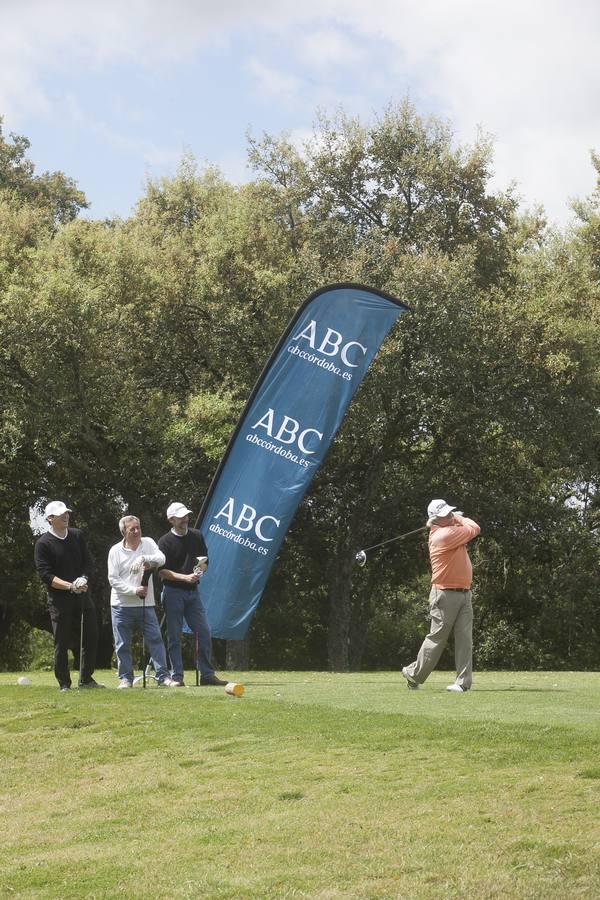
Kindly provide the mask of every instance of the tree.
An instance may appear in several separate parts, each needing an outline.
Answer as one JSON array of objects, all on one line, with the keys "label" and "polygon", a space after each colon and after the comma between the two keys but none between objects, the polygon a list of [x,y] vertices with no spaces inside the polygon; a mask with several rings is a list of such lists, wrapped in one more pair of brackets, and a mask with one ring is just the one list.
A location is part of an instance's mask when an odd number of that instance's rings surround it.
[{"label": "tree", "polygon": [[39,496],[39,484],[45,470],[36,452],[35,413],[37,407],[35,381],[19,351],[28,335],[19,331],[20,307],[26,308],[29,301],[38,251],[50,241],[57,225],[73,218],[86,203],[84,195],[76,189],[74,182],[59,173],[48,173],[36,178],[33,164],[25,157],[30,143],[23,136],[11,135],[12,143],[4,141],[0,118],[0,333],[2,337],[0,353],[0,389],[3,399],[0,439],[2,462],[0,468],[0,518],[2,522],[2,538],[7,554],[0,604],[0,640],[4,649],[0,657],[0,664],[11,665],[17,658],[22,662],[26,659],[25,634],[19,623],[24,618],[32,618],[39,605],[39,591],[31,579],[31,530],[29,526],[29,510]]},{"label": "tree", "polygon": [[66,176],[61,172],[46,172],[39,176],[34,175],[35,167],[26,154],[30,147],[30,142],[26,137],[10,132],[11,144],[3,138],[2,117],[0,117],[0,194],[12,195],[27,205],[44,211],[55,225],[63,224],[76,218],[82,208],[87,208],[88,204],[84,194],[77,188],[74,180]]}]

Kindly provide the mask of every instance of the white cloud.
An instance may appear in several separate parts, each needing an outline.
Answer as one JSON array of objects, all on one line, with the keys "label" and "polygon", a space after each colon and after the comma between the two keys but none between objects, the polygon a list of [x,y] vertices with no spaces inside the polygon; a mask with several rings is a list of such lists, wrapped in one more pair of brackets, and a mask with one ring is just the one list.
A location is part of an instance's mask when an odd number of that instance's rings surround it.
[{"label": "white cloud", "polygon": [[600,7],[591,0],[527,0],[506,0],[501,4],[464,0],[441,3],[434,0],[422,0],[418,3],[380,3],[376,0],[362,11],[354,8],[353,25],[364,34],[381,34],[381,13],[386,10],[386,38],[397,51],[397,73],[403,76],[409,68],[442,113],[449,118],[461,141],[472,141],[478,125],[493,136],[496,149],[496,184],[505,186],[515,178],[526,203],[543,202],[551,218],[563,222],[569,217],[568,202],[574,195],[589,193],[594,184],[594,174],[589,163],[589,148],[600,141],[600,83],[597,76],[597,48],[600,37]]},{"label": "white cloud", "polygon": [[338,30],[330,27],[312,30],[300,39],[298,56],[302,56],[303,60],[314,66],[321,68],[326,68],[335,66],[344,67],[355,64],[365,59],[366,53],[353,41],[348,38]]},{"label": "white cloud", "polygon": [[[497,184],[516,179],[527,202],[543,201],[553,219],[565,220],[569,198],[589,193],[595,183],[588,150],[600,145],[600,82],[597,76],[597,47],[600,41],[600,5],[594,0],[509,0],[500,4],[485,0],[307,0],[220,0],[219,4],[190,0],[87,0],[4,0],[0,4],[0,111],[12,131],[28,116],[53,115],[64,101],[51,93],[52,73],[72,66],[74,81],[83,66],[105,71],[122,61],[155,71],[166,71],[208,47],[230,47],[243,35],[261,36],[252,57],[244,61],[254,89],[289,110],[294,102],[332,107],[341,101],[349,113],[382,106],[409,93],[419,97],[420,111],[447,115],[461,141],[473,141],[478,125],[495,137]],[[133,154],[138,148],[145,158],[172,151],[134,145],[136,141],[106,123],[105,139]]]},{"label": "white cloud", "polygon": [[304,128],[299,128],[297,129],[293,129],[288,135],[289,142],[298,152],[303,152],[306,145],[314,140],[314,137],[312,129]]},{"label": "white cloud", "polygon": [[257,91],[268,99],[277,98],[285,100],[292,100],[299,90],[301,85],[300,81],[296,76],[287,75],[281,71],[266,65],[258,59],[252,57],[246,65]]},{"label": "white cloud", "polygon": [[235,184],[241,184],[250,180],[253,175],[248,165],[247,156],[245,149],[238,152],[229,152],[222,154],[218,160],[214,161],[220,171],[226,179]]},{"label": "white cloud", "polygon": [[170,147],[159,146],[154,142],[136,138],[115,129],[107,123],[88,114],[83,110],[74,95],[70,94],[65,98],[69,116],[89,133],[100,139],[102,143],[113,147],[120,152],[139,158],[146,166],[156,166],[175,165],[180,161],[183,154],[183,148],[177,149]]}]

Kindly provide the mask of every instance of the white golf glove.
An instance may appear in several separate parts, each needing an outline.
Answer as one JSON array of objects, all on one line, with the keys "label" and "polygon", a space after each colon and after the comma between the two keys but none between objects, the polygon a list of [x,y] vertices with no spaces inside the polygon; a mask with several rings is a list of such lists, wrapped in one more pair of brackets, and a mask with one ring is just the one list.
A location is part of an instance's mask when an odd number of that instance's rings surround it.
[{"label": "white golf glove", "polygon": [[143,571],[144,565],[146,561],[144,556],[142,555],[136,559],[132,564],[130,568],[130,575],[136,575]]},{"label": "white golf glove", "polygon": [[203,566],[207,561],[207,556],[201,556],[197,558],[197,562],[193,569],[194,574],[202,576],[204,572]]},{"label": "white golf glove", "polygon": [[88,581],[86,576],[81,576],[77,578],[72,582],[72,590],[74,591],[78,590],[87,585]]}]

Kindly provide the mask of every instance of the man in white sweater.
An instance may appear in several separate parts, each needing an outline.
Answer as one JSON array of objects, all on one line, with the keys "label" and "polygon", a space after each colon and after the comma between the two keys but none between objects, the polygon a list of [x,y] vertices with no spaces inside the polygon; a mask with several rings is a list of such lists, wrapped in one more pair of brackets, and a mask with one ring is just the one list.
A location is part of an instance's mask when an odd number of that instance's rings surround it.
[{"label": "man in white sweater", "polygon": [[170,678],[167,666],[166,653],[156,613],[152,579],[147,582],[144,574],[165,564],[165,557],[152,538],[142,537],[140,519],[130,515],[119,520],[119,526],[123,539],[110,549],[108,557],[108,577],[111,587],[111,614],[116,653],[118,664],[119,688],[132,688],[134,678],[131,645],[133,630],[137,625],[143,632],[145,643],[150,652],[156,672],[158,685],[177,688],[177,683]]}]

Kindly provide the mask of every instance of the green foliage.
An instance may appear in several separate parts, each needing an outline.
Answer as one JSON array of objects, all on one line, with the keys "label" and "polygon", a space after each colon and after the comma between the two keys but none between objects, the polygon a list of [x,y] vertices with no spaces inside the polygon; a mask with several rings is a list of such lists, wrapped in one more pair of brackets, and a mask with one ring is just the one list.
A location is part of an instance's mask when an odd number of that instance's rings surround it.
[{"label": "green foliage", "polygon": [[369,669],[399,669],[409,661],[415,658],[423,638],[429,627],[429,606],[428,599],[430,587],[426,575],[415,580],[414,584],[395,589],[393,586],[387,594],[378,594],[374,601],[370,616],[367,639],[362,664]]},{"label": "green foliage", "polygon": [[[240,412],[239,403],[235,402],[231,394],[227,393],[221,395],[204,392],[189,396],[184,410],[176,403],[171,410],[172,416],[165,438],[165,443],[173,455],[164,460],[175,468],[182,466],[180,454],[183,449],[191,458],[200,453],[213,463],[218,462],[223,454],[231,432],[231,426]],[[191,463],[191,459],[185,463],[186,469]]]},{"label": "green foliage", "polygon": [[509,624],[501,618],[493,622],[487,631],[479,631],[475,652],[475,663],[478,669],[499,670],[503,669],[516,670],[529,670],[537,668],[543,668],[538,650],[533,642],[522,634],[518,626]]},{"label": "green foliage", "polygon": [[2,117],[0,117],[0,195],[14,196],[22,202],[44,211],[49,217],[52,223],[63,224],[75,218],[80,210],[88,206],[85,195],[77,189],[76,183],[61,172],[43,173],[40,177],[34,174],[34,164],[25,156],[31,144],[26,137],[11,133],[12,144],[4,140],[2,126]]},{"label": "green foliage", "polygon": [[592,152],[591,157],[593,166],[596,172],[597,178],[596,187],[591,197],[584,201],[578,201],[574,203],[574,208],[581,222],[578,237],[585,249],[585,253],[597,275],[600,270],[600,153]]},{"label": "green foliage", "polygon": [[30,634],[30,639],[31,657],[28,668],[31,670],[45,670],[52,671],[54,666],[54,644],[52,635],[48,632],[33,627]]},{"label": "green foliage", "polygon": [[30,629],[25,621],[19,618],[4,608],[2,618],[2,639],[0,643],[0,671],[22,671],[27,669],[31,663],[32,655],[30,641]]}]

